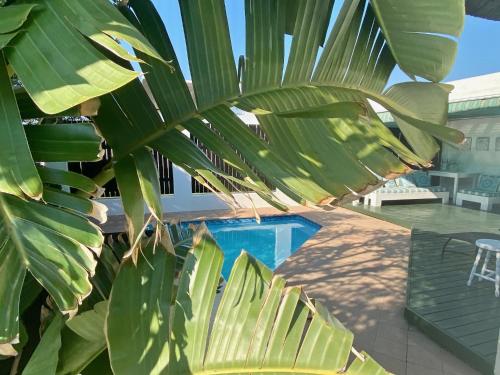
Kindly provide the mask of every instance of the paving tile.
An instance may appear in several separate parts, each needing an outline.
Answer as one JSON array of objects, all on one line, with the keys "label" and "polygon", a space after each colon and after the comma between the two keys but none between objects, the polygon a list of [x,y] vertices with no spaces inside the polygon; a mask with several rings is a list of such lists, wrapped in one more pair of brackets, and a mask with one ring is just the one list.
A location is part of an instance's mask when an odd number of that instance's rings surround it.
[{"label": "paving tile", "polygon": [[441,347],[421,332],[417,330],[410,330],[409,328],[408,333],[408,343],[409,345],[420,346],[425,347],[430,349],[428,350],[437,350],[437,351],[441,350]]},{"label": "paving tile", "polygon": [[407,362],[409,363],[416,364],[420,366],[424,366],[425,368],[442,371],[443,367],[441,353],[443,349],[437,348],[431,347],[431,348],[421,345],[409,345],[407,353]]},{"label": "paving tile", "polygon": [[408,338],[408,330],[404,324],[395,324],[385,321],[387,322],[379,322],[377,332],[377,338],[382,338],[399,344],[403,343],[406,345]]},{"label": "paving tile", "polygon": [[462,360],[446,350],[442,350],[442,356],[443,370],[446,375],[480,375],[479,372],[473,369],[462,361]]},{"label": "paving tile", "polygon": [[382,366],[388,371],[394,374],[399,375],[406,375],[406,362],[385,354],[384,353],[380,353],[375,350],[371,356]]},{"label": "paving tile", "polygon": [[375,327],[371,329],[369,328],[364,330],[360,332],[355,332],[354,346],[359,350],[363,350],[369,353],[370,348],[374,348],[375,346],[375,340],[377,335],[377,331]]},{"label": "paving tile", "polygon": [[400,317],[404,316],[404,304],[401,306],[395,306],[391,309],[380,311],[379,322],[386,322],[394,326],[396,326],[407,329],[409,328],[408,322]]},{"label": "paving tile", "polygon": [[430,369],[421,365],[412,363],[407,363],[406,371],[406,375],[444,375],[443,371],[441,370],[434,369]]},{"label": "paving tile", "polygon": [[375,342],[375,349],[377,353],[381,353],[399,360],[406,360],[407,352],[407,345],[406,341],[402,342],[398,342],[394,340],[385,338],[377,335]]}]

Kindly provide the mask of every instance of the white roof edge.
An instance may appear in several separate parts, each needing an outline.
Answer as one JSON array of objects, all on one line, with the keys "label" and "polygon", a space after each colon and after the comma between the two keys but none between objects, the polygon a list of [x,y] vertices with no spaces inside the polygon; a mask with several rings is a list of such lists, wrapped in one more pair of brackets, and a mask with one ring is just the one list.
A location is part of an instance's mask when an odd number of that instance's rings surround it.
[{"label": "white roof edge", "polygon": [[457,102],[469,100],[487,99],[493,97],[500,97],[500,72],[488,74],[447,82],[455,87],[450,94],[450,102]]}]

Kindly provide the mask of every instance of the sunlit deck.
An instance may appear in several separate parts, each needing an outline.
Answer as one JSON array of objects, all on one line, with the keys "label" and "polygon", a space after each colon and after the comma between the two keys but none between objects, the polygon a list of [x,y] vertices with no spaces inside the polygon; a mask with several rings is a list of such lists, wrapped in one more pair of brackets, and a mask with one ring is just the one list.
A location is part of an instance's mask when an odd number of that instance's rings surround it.
[{"label": "sunlit deck", "polygon": [[[405,318],[434,340],[485,374],[492,374],[495,361],[500,325],[500,298],[495,298],[493,283],[475,281],[471,287],[465,286],[475,255],[475,247],[470,242],[476,237],[500,237],[500,215],[452,206],[437,204],[418,204],[416,205],[394,205],[366,209],[358,207],[356,210],[412,229],[411,247],[408,271],[407,298],[405,313]],[[454,238],[448,244],[443,254],[443,246],[450,237]],[[469,237],[469,242],[463,241],[464,234]]]}]

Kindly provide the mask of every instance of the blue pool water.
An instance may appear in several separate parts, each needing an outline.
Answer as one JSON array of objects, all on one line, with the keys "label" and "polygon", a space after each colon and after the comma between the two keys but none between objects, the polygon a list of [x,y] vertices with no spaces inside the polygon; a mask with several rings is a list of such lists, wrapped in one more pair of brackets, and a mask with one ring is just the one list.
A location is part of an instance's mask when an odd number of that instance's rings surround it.
[{"label": "blue pool water", "polygon": [[286,216],[262,217],[259,225],[255,219],[239,219],[207,220],[206,224],[211,233],[224,252],[224,261],[222,273],[227,280],[234,262],[243,248],[274,271],[288,257],[300,248],[302,244],[319,230],[321,226],[298,215],[288,215]]}]

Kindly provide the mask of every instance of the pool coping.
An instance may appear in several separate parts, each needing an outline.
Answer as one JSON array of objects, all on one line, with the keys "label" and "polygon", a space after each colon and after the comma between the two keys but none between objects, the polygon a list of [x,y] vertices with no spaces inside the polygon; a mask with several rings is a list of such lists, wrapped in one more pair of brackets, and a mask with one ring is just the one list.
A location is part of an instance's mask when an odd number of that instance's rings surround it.
[{"label": "pool coping", "polygon": [[[198,220],[197,219],[193,220],[182,220],[181,223],[185,225],[188,225],[192,223],[195,224],[203,222],[218,222],[225,223],[223,222],[232,223],[233,221],[244,220],[254,220],[258,224],[256,216],[241,216],[243,217],[225,218],[214,218]],[[283,213],[285,214],[267,215],[261,215],[259,219],[269,219],[287,217],[296,217],[301,219],[313,225],[318,227],[318,231],[324,226],[308,218],[303,215],[296,213]]]}]

